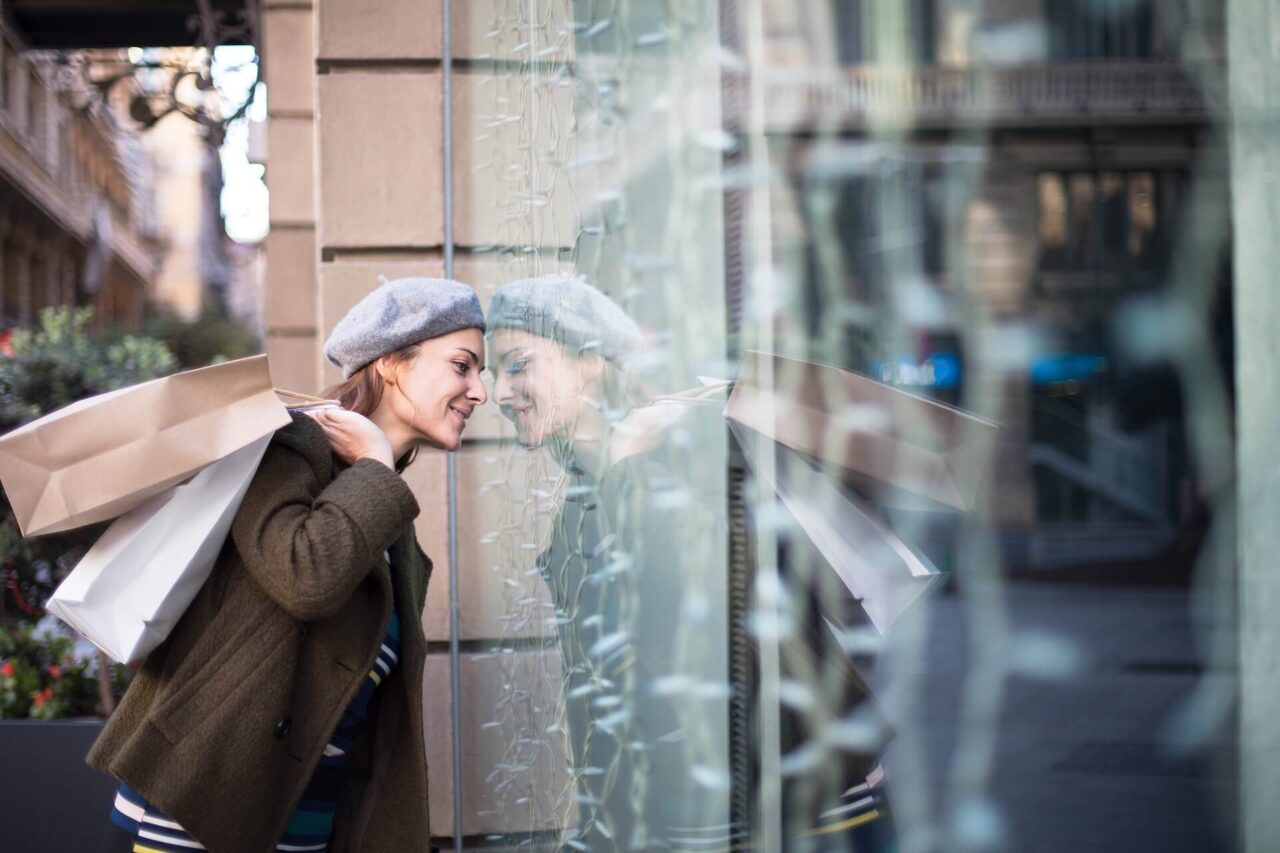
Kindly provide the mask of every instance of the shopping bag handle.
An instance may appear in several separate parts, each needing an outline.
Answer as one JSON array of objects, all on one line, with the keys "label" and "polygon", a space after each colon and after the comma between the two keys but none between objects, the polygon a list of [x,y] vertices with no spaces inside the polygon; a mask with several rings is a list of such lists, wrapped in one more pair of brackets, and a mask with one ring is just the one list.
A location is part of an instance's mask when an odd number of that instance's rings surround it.
[{"label": "shopping bag handle", "polygon": [[341,406],[339,401],[279,388],[273,388],[274,392],[287,409],[291,410],[317,407],[329,405],[336,406]]},{"label": "shopping bag handle", "polygon": [[652,398],[654,402],[670,402],[711,404],[717,402],[711,398],[721,393],[732,391],[735,383],[727,380],[716,380],[709,383],[669,394],[656,396]]}]

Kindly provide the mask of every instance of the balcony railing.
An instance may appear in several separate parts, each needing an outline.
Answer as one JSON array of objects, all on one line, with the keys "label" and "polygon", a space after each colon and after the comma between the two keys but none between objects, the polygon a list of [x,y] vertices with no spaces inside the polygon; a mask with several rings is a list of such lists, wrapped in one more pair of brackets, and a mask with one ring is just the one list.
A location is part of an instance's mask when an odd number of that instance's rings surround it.
[{"label": "balcony railing", "polygon": [[[868,66],[829,72],[771,69],[765,83],[766,122],[771,132],[798,129],[860,129],[874,126],[943,127],[959,125],[1014,125],[1183,122],[1203,120],[1211,109],[1193,73],[1183,66],[1168,62],[1105,62],[1048,64],[1002,68],[921,67],[897,69]],[[745,99],[730,99],[729,103],[746,103]]]}]

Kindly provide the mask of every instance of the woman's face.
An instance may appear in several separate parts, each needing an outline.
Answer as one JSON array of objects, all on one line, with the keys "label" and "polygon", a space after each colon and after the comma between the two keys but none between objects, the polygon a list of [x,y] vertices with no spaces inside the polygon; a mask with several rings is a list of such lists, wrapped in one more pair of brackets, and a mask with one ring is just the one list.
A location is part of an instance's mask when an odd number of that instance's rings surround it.
[{"label": "woman's face", "polygon": [[604,361],[593,355],[577,358],[568,354],[558,342],[522,331],[504,328],[494,332],[491,340],[495,374],[494,397],[502,413],[515,426],[518,443],[527,448],[539,447],[551,436],[571,437],[580,419],[583,408],[594,395],[587,392],[599,380]]},{"label": "woman's face", "polygon": [[460,330],[421,342],[417,353],[410,361],[397,365],[384,363],[378,368],[387,384],[384,399],[395,419],[406,432],[411,441],[446,450],[458,450],[467,421],[475,408],[487,401],[487,394],[480,376],[485,366],[485,349],[483,333],[477,328]]}]

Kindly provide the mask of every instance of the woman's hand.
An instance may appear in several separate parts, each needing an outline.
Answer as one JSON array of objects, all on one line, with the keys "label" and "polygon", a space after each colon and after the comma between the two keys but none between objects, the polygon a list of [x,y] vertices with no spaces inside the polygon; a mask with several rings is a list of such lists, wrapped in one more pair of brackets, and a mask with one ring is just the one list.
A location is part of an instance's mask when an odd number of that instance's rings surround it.
[{"label": "woman's hand", "polygon": [[374,459],[394,469],[394,455],[390,442],[385,433],[370,420],[362,415],[336,407],[325,407],[307,413],[322,427],[334,452],[346,462],[352,463],[362,458]]},{"label": "woman's hand", "polygon": [[662,402],[634,410],[624,419],[614,426],[610,439],[608,453],[608,464],[612,465],[631,455],[647,453],[663,440],[668,429],[685,415],[688,406],[677,403]]}]

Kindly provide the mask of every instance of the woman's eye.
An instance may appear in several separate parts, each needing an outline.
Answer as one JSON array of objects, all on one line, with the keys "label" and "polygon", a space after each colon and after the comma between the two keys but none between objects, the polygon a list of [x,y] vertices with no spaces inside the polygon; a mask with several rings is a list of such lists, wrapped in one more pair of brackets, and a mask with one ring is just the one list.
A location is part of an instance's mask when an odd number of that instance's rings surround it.
[{"label": "woman's eye", "polygon": [[521,360],[509,364],[505,369],[507,373],[512,374],[523,372],[527,364],[527,360]]},{"label": "woman's eye", "polygon": [[465,375],[468,369],[468,365],[464,362],[453,362],[454,367],[460,375]]}]

